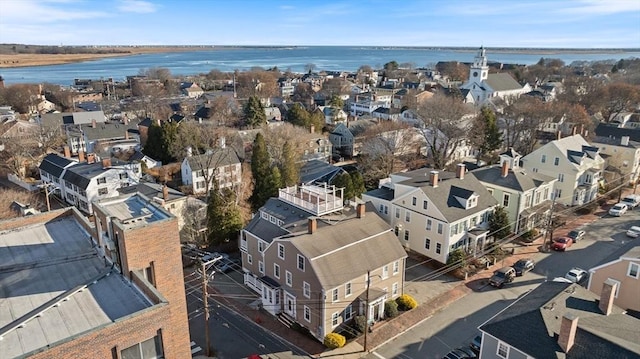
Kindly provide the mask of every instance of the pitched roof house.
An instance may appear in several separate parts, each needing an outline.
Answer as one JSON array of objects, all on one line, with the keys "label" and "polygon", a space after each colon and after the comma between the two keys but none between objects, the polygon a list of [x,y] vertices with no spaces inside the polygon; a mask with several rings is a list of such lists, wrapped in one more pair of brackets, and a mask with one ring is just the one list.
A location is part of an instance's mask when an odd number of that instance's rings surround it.
[{"label": "pitched roof house", "polygon": [[182,180],[184,185],[189,185],[194,193],[204,193],[213,188],[213,180],[216,179],[220,188],[233,188],[239,185],[242,181],[241,170],[241,163],[234,149],[224,146],[209,153],[198,155],[188,155],[183,161],[181,165],[181,172]]},{"label": "pitched roof house", "polygon": [[522,158],[523,168],[529,173],[538,173],[558,178],[555,187],[554,197],[557,202],[568,205],[579,205],[590,202],[596,198],[605,162],[601,156],[598,148],[591,145],[580,135],[574,135],[549,142]]},{"label": "pitched roof house", "polygon": [[334,187],[310,185],[280,189],[278,198],[270,198],[242,231],[240,243],[245,285],[261,295],[262,307],[271,314],[285,317],[305,328],[319,340],[349,322],[357,315],[364,315],[368,311],[370,321],[375,321],[384,316],[384,302],[402,294],[406,253],[398,242],[385,221],[377,215],[371,204],[360,204],[355,207],[343,207],[342,190]]},{"label": "pitched roof house", "polygon": [[473,253],[481,253],[487,241],[488,217],[498,203],[473,173],[467,173],[464,164],[459,164],[455,173],[449,172],[441,172],[425,168],[407,172],[393,173],[390,178],[384,180],[379,188],[362,194],[363,200],[372,202],[382,217],[393,227],[398,240],[407,249],[445,264],[451,251],[461,247]]},{"label": "pitched roof house", "polygon": [[620,138],[595,136],[592,143],[598,147],[602,156],[607,156],[607,172],[615,172],[627,180],[631,184],[635,184],[638,180],[640,173],[640,142],[631,140],[629,135]]},{"label": "pitched roof house", "polygon": [[623,254],[617,259],[600,265],[589,270],[590,274],[587,289],[598,295],[602,293],[603,284],[607,281],[612,281],[617,283],[617,287],[613,298],[614,304],[626,310],[632,310],[640,313],[640,246],[635,246]]},{"label": "pitched roof house", "polygon": [[479,327],[482,334],[480,357],[501,359],[526,358],[638,358],[640,354],[640,320],[629,315],[613,304],[616,283],[605,282],[601,296],[597,295],[576,284],[572,284],[549,281],[541,284]]}]

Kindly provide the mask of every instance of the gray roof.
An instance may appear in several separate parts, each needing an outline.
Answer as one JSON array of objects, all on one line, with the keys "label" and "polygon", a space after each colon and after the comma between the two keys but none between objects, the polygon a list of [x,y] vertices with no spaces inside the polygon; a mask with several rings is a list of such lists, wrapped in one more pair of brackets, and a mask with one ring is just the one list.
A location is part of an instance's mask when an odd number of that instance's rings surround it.
[{"label": "gray roof", "polygon": [[[455,173],[443,171],[439,172],[439,182],[437,187],[433,187],[430,182],[430,173],[431,169],[422,168],[417,170],[398,174],[410,178],[398,184],[420,188],[442,214],[449,223],[454,222],[458,220],[493,207],[498,203],[479,180],[470,172],[465,173],[464,178],[460,179],[455,177]],[[464,208],[454,197],[466,198],[470,192],[478,195],[478,201],[476,207],[469,209]]]},{"label": "gray roof", "polygon": [[[110,170],[104,168],[102,162],[90,163],[85,162],[83,163],[77,163],[67,168],[67,170],[63,177],[64,180],[75,185],[80,188],[86,189],[93,178],[95,178]],[[120,166],[127,163],[115,159],[111,159],[111,166]]]},{"label": "gray roof", "polygon": [[[599,297],[579,285],[554,282],[544,282],[539,286],[480,327],[481,330],[531,356],[537,358],[638,358],[640,351],[640,320],[625,314],[623,310],[614,306],[613,312],[607,316],[598,309]],[[566,355],[557,343],[557,339],[562,318],[565,313],[572,313],[578,317],[578,328],[575,338],[575,343]]]},{"label": "gray roof", "polygon": [[594,131],[597,136],[616,138],[619,140],[623,136],[629,136],[630,140],[640,142],[640,128],[620,128],[615,125],[603,123],[599,123]]},{"label": "gray roof", "polygon": [[138,129],[138,121],[131,121],[127,125],[120,123],[107,123],[97,124],[94,129],[91,124],[87,125],[79,125],[80,129],[88,140],[97,140],[120,139],[125,137],[125,132],[136,133],[133,131]]},{"label": "gray roof", "polygon": [[621,138],[610,137],[598,136],[597,136],[591,141],[595,144],[603,144],[615,146],[631,148],[636,149],[640,148],[640,142],[629,140],[627,145],[624,147],[621,143]]},{"label": "gray roof", "polygon": [[[112,270],[96,252],[91,241],[86,240],[90,236],[73,215],[63,215],[72,211],[59,209],[60,215],[49,221],[42,220],[34,224],[0,233],[0,286],[3,298],[0,307],[0,352],[3,358],[27,357],[33,351],[45,349],[58,343],[97,329],[152,306],[143,295],[117,272]],[[87,286],[87,290],[77,291],[82,286]],[[28,319],[40,312],[39,318]],[[69,295],[68,300],[62,300]]]},{"label": "gray roof", "polygon": [[522,89],[523,86],[521,85],[507,73],[498,73],[494,74],[489,74],[485,82],[495,91],[507,91],[511,90]]},{"label": "gray roof", "polygon": [[60,155],[51,153],[51,154],[46,155],[39,166],[39,169],[54,176],[59,178],[62,174],[65,167],[75,162],[76,162]]},{"label": "gray roof", "polygon": [[288,239],[298,250],[310,260],[310,264],[320,283],[326,288],[335,287],[367,273],[368,270],[376,269],[393,262],[405,258],[407,255],[391,228],[377,213],[371,203],[367,203],[366,213],[363,218],[356,218],[355,210],[345,211],[345,219],[329,224],[318,218],[318,230],[312,234],[305,233]]},{"label": "gray roof", "polygon": [[173,216],[160,207],[155,205],[150,202],[150,198],[140,194],[139,193],[119,195],[118,197],[104,198],[94,202],[94,206],[101,208],[104,213],[110,217],[115,218],[121,221],[123,225],[126,229],[147,225],[147,224],[167,219]]},{"label": "gray roof", "polygon": [[510,169],[506,177],[502,177],[502,170],[501,166],[497,165],[495,166],[487,167],[483,167],[473,171],[473,173],[479,181],[483,182],[488,185],[493,185],[511,189],[521,192],[527,191],[548,183],[554,180],[555,178],[539,173],[526,172],[523,168]]},{"label": "gray roof", "polygon": [[[155,198],[153,197],[163,198],[163,186],[162,184],[147,182],[141,182],[134,186],[129,186],[116,189],[123,194],[140,193],[149,198]],[[187,197],[184,193],[169,187],[167,187],[168,191],[168,201],[178,200]]]},{"label": "gray roof", "polygon": [[347,172],[342,168],[320,160],[311,160],[304,163],[300,170],[300,182],[304,184],[316,183],[319,182],[330,183],[338,174]]},{"label": "gray roof", "polygon": [[44,125],[68,125],[91,124],[94,119],[98,123],[103,123],[106,121],[106,117],[103,111],[87,111],[85,112],[74,112],[54,113],[50,113],[41,115],[41,120]]},{"label": "gray roof", "polygon": [[381,187],[376,189],[368,191],[364,194],[373,197],[378,198],[389,201],[393,200],[395,192],[393,189],[386,187]]},{"label": "gray roof", "polygon": [[200,170],[202,166],[207,166],[210,168],[217,168],[234,164],[240,163],[238,156],[233,148],[227,147],[220,149],[216,149],[212,154],[206,154],[198,155],[187,157],[187,161],[190,167],[193,171]]}]

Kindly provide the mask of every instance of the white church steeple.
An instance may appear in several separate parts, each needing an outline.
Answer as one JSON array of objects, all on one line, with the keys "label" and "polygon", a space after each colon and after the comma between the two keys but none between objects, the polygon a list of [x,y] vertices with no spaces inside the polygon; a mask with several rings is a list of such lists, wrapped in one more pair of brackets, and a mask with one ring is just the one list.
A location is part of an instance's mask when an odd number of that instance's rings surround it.
[{"label": "white church steeple", "polygon": [[480,83],[488,78],[488,71],[489,69],[487,65],[486,51],[482,45],[479,50],[477,55],[475,56],[473,65],[470,68],[469,79],[469,83],[475,82]]}]

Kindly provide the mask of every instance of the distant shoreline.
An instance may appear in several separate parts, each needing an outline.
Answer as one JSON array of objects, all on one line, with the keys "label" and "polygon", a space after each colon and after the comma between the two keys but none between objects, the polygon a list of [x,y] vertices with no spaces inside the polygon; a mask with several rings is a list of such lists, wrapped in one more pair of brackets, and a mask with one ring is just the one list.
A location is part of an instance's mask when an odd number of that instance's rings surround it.
[{"label": "distant shoreline", "polygon": [[[228,45],[219,46],[203,45],[193,45],[191,46],[99,46],[89,47],[101,53],[34,54],[0,54],[0,68],[14,68],[40,66],[57,65],[90,61],[94,61],[106,58],[131,56],[145,54],[153,54],[177,52],[254,49],[290,49],[312,47],[342,47],[383,50],[439,50],[469,52],[478,51],[476,47],[417,46],[413,47],[409,46],[309,46],[295,45],[291,46],[247,45],[232,46]],[[536,53],[551,56],[558,54],[566,54],[570,53],[585,54],[612,53],[640,52],[640,49],[631,48],[627,49],[581,48],[521,48],[487,47],[486,49],[494,53],[512,53],[517,54]],[[0,44],[0,46],[9,46],[6,44]],[[89,48],[85,46],[77,48]]]}]

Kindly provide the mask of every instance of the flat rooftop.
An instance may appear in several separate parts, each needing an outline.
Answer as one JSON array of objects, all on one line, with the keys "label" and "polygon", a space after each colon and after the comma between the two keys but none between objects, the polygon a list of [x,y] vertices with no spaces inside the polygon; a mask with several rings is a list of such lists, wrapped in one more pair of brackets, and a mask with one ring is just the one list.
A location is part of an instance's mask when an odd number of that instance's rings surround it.
[{"label": "flat rooftop", "polygon": [[126,228],[131,228],[142,225],[151,223],[165,219],[170,218],[171,215],[158,206],[151,205],[150,200],[137,194],[129,194],[111,198],[107,198],[97,202],[98,206],[105,211],[105,214],[118,219],[124,224]]},{"label": "flat rooftop", "polygon": [[129,283],[98,254],[91,241],[90,236],[72,214],[48,221],[0,232],[0,351],[2,358],[15,358],[97,328],[152,306],[140,291]]}]

